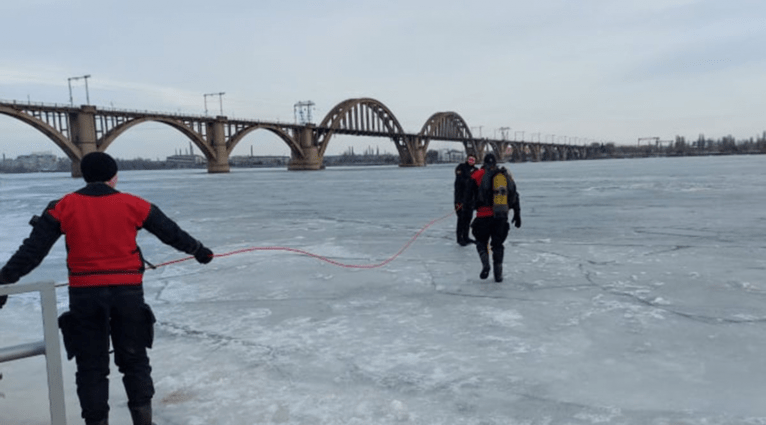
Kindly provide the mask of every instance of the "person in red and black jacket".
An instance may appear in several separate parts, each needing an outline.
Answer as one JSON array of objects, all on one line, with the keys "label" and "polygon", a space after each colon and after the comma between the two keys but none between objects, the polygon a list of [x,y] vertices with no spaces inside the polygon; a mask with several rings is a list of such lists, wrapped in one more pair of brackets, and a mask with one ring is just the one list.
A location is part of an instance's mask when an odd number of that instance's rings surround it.
[{"label": "person in red and black jacket", "polygon": [[69,359],[75,357],[77,366],[76,383],[83,417],[86,424],[108,425],[108,386],[110,336],[116,364],[123,375],[123,381],[128,398],[128,406],[135,425],[151,425],[151,402],[154,392],[147,349],[152,347],[154,315],[144,300],[143,286],[144,260],[136,241],[137,232],[143,228],[156,236],[164,243],[193,256],[203,265],[213,260],[213,252],[183,230],[156,206],[136,196],[115,190],[117,179],[117,164],[110,155],[94,151],[81,159],[81,171],[87,186],[49,204],[41,215],[30,222],[33,227],[30,235],[0,271],[0,284],[14,283],[39,265],[61,235],[65,235],[69,281],[69,310],[59,318]]},{"label": "person in red and black jacket", "polygon": [[[478,253],[482,264],[481,279],[486,279],[491,269],[489,259],[488,244],[492,249],[494,272],[494,278],[496,282],[501,282],[503,278],[502,271],[502,266],[504,255],[504,244],[510,229],[507,215],[495,217],[490,194],[481,198],[478,194],[482,187],[482,182],[486,173],[492,173],[497,167],[495,155],[488,152],[484,157],[482,168],[472,173],[471,178],[473,184],[469,185],[477,212],[476,217],[471,225]],[[515,190],[515,185],[513,185],[513,194],[508,195],[512,201],[510,207],[513,211],[512,222],[516,228],[520,228],[521,222],[519,197]],[[499,171],[506,172],[503,166]]]}]

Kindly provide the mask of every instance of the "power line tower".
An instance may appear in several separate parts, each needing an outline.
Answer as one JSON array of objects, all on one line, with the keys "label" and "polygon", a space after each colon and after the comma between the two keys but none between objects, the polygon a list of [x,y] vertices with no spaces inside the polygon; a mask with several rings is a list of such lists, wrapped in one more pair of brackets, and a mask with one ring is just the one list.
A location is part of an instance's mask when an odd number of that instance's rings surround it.
[{"label": "power line tower", "polygon": [[499,129],[501,133],[501,139],[504,140],[508,140],[508,130],[512,129],[509,127],[500,127]]},{"label": "power line tower", "polygon": [[313,101],[302,101],[294,104],[294,110],[295,122],[302,125],[309,123],[312,123],[312,111],[315,105]]}]

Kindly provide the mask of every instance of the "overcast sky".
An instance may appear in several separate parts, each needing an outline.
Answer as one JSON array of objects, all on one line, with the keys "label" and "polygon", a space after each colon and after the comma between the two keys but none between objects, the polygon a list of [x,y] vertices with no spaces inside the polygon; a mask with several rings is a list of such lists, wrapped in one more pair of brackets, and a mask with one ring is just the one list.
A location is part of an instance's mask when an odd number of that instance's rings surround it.
[{"label": "overcast sky", "polygon": [[[7,38],[0,48],[0,99],[65,104],[70,102],[67,78],[88,74],[89,103],[104,107],[198,114],[208,113],[246,119],[294,121],[293,104],[306,100],[315,102],[314,121],[319,122],[334,105],[349,98],[370,97],[384,103],[408,132],[417,133],[432,113],[451,110],[461,115],[477,136],[500,137],[499,127],[511,127],[511,137],[530,139],[530,135],[557,142],[591,140],[634,145],[639,137],[657,136],[661,139],[734,136],[739,139],[757,136],[766,130],[766,54],[766,2],[759,0],[499,0],[495,1],[375,0],[290,1],[276,0],[161,1],[24,0],[0,2],[0,23]],[[109,152],[120,157],[163,157],[189,145],[188,139],[166,125],[148,123],[132,128],[110,145]],[[63,157],[63,152],[32,128],[6,116],[0,116],[0,152],[12,157],[30,152],[49,150]],[[249,134],[233,154],[290,154],[286,145],[263,130]],[[356,152],[377,141],[389,152],[396,152],[390,140],[352,140],[331,142],[327,153],[338,153],[356,142]],[[74,105],[87,103],[83,79],[71,81]],[[225,92],[221,99],[203,94]]]}]

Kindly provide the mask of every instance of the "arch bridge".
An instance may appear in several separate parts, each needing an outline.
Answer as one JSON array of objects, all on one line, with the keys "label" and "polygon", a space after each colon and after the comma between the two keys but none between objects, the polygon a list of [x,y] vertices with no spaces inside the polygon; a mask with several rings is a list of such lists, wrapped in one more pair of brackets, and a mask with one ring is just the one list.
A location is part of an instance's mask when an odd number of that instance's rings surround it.
[{"label": "arch bridge", "polygon": [[224,116],[213,117],[100,108],[92,105],[70,106],[0,101],[0,114],[20,120],[41,132],[60,148],[72,160],[72,177],[80,177],[79,163],[82,157],[88,153],[96,151],[104,152],[126,130],[146,122],[162,123],[176,129],[198,147],[207,160],[208,173],[230,172],[229,158],[236,145],[248,134],[257,130],[265,130],[277,136],[290,148],[291,154],[288,170],[321,170],[326,149],[335,135],[348,135],[389,138],[396,146],[402,167],[424,166],[429,143],[433,140],[449,141],[462,143],[467,153],[474,154],[480,159],[489,151],[493,151],[500,161],[530,161],[586,159],[589,152],[588,147],[518,141],[496,140],[473,137],[469,127],[460,115],[454,112],[437,112],[426,121],[419,133],[407,133],[387,106],[372,98],[354,98],[341,102],[331,109],[319,125],[231,119]]}]

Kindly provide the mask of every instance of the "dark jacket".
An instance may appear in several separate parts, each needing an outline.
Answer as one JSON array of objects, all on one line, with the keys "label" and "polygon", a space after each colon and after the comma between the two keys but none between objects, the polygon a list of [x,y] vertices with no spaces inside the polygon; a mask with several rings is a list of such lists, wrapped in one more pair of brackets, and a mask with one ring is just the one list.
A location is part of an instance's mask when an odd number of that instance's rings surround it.
[{"label": "dark jacket", "polygon": [[476,171],[476,167],[465,162],[464,162],[455,167],[454,198],[454,204],[463,204],[465,209],[471,209],[471,198],[468,192],[472,173]]},{"label": "dark jacket", "polygon": [[62,234],[66,234],[67,258],[70,286],[92,286],[141,284],[144,270],[144,262],[135,240],[137,232],[143,227],[163,242],[181,251],[191,254],[195,253],[202,245],[170,219],[156,206],[136,196],[120,192],[103,183],[92,183],[79,190],[49,204],[40,217],[34,217],[30,223],[33,227],[29,236],[0,271],[3,280],[11,283],[15,282],[39,265]]}]

